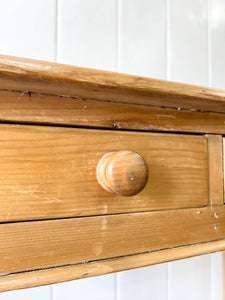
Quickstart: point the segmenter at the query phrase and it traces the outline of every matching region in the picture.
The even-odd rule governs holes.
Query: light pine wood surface
[[[0,216],[0,222],[6,222],[24,220],[46,219],[131,212],[207,206],[208,202],[208,166],[207,139],[202,136],[134,132],[79,129],[54,127],[1,125],[0,130],[0,201],[1,205]],[[133,151],[142,156],[148,167],[148,182],[141,192],[134,196],[125,197],[105,191],[97,181],[96,168],[101,158],[110,151]]]
[[[98,163],[96,170],[96,173],[99,184],[107,191],[118,194],[122,196],[132,196],[137,194],[143,190],[148,180],[148,167],[145,161],[141,155],[135,152],[131,151],[116,151],[114,152],[110,152],[104,155]]]
[[[213,207],[186,209],[169,211],[123,214],[104,216],[89,217],[44,221],[9,223],[1,224],[0,229],[0,251],[1,255],[0,274],[7,274],[31,270],[34,270],[58,266],[63,266],[82,262],[85,263],[108,258],[117,257],[176,247],[219,240],[225,238],[225,211],[223,207],[219,206],[211,206]]]
[[[225,94],[223,90],[214,89],[172,82],[103,71],[27,59],[12,57],[0,55],[0,120],[6,122],[73,125],[79,126],[121,129],[166,131],[195,132],[201,133],[224,134],[225,130],[224,124],[225,120]]]
[[[163,80],[153,79],[142,77],[84,68],[35,60],[0,55],[0,89],[5,90],[15,90],[69,96],[86,99],[92,99],[142,105],[162,106],[170,108],[174,108],[191,109],[203,111],[220,112],[225,113],[225,95],[224,90],[214,89],[210,88],[172,82]]]
[[[216,241],[203,243],[181,247],[175,247],[170,249],[155,251],[115,258],[91,262],[87,264],[82,263],[80,264],[72,264],[68,266],[57,267],[28,272],[20,272],[11,276],[0,276],[0,292],[12,290],[51,284],[79,279],[127,270],[176,260],[214,252],[225,250],[225,240]]]
[[[224,203],[224,178],[223,157],[223,140],[222,136],[218,135],[207,135],[208,143],[208,148],[209,164],[208,162],[209,170],[209,205],[223,205]]]
[[[128,129],[131,130],[154,131],[185,132],[221,134],[225,134],[225,114],[221,113],[217,113],[203,112],[192,109],[180,109],[161,107],[155,107],[150,105],[122,103],[111,101],[103,101],[92,99],[83,99],[71,97],[67,97],[24,91],[12,91],[0,90],[0,118],[1,122],[23,123],[30,124],[43,124],[64,125],[84,127],[106,128],[120,130]]]

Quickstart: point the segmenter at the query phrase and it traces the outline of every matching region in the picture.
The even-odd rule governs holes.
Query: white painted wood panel
[[[169,28],[167,28],[169,36],[168,42],[169,54],[169,62],[168,71],[169,79],[180,82],[191,83],[198,85],[206,85],[208,78],[208,41],[207,4],[207,0],[170,0],[168,7],[168,18]]]
[[[210,46],[211,58],[210,56],[211,68],[211,86],[218,88],[225,88],[225,0],[209,0],[209,6],[210,28],[210,39],[211,41]]]
[[[0,293],[0,300],[50,300],[51,298],[51,287],[49,286],[46,286],[42,287],[32,288],[28,289],[18,290],[8,292],[4,292]]]
[[[118,32],[118,71],[120,72],[158,78],[165,78],[166,52],[166,0],[120,0],[118,8],[119,13],[118,18],[119,25]]]
[[[85,300],[89,299],[94,300],[115,300],[115,289],[114,274],[103,275],[103,276],[84,279],[63,283],[57,284],[53,286],[53,295],[52,300]]]
[[[4,54],[37,59],[54,61],[55,51],[55,33],[56,11],[55,0],[38,0],[33,1],[25,0],[0,0],[0,53]]]
[[[222,300],[223,298],[223,257],[222,252],[218,252],[210,255],[211,259],[211,300]]]
[[[167,264],[160,264],[158,265],[152,266],[118,273],[117,278],[117,287],[116,296],[117,294],[116,300],[158,300],[167,299]]]
[[[169,299],[174,300],[189,300],[191,299],[196,300],[200,300],[204,299],[205,300],[210,299],[211,295],[211,291],[210,260],[210,255],[206,255],[182,260],[170,263],[171,267],[169,276],[171,276],[169,280],[170,290]]]
[[[74,65],[93,68],[100,68],[106,70],[115,70],[116,64],[116,36],[117,32],[116,17],[116,0],[58,0],[58,16],[57,61]]]

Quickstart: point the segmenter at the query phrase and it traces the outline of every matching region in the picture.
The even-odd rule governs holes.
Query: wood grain
[[[107,191],[118,194],[122,196],[132,196],[137,194],[143,190],[148,180],[148,167],[142,156],[135,152],[131,151],[118,151],[114,152],[110,152],[104,155],[98,163],[96,171],[97,179],[100,185]]]
[[[18,273],[8,276],[0,276],[0,292],[18,289],[22,289],[57,283],[62,282],[90,277],[132,269],[167,262],[190,257],[221,251],[225,249],[225,240],[218,240],[220,241],[209,242],[163,250],[146,253],[132,255],[87,263],[77,264],[68,266],[45,269],[35,271]]]
[[[1,224],[0,229],[0,274],[6,274],[18,272],[72,264],[128,255],[147,252],[149,251],[166,249],[175,247],[225,239],[225,211],[223,206],[213,206],[208,208],[187,209],[168,211],[138,213],[103,216],[56,220],[12,223]]]
[[[225,140],[224,136],[222,141],[223,145],[223,158],[222,156],[223,160],[223,165],[222,163],[223,167],[223,175],[225,171]],[[225,195],[225,175],[224,178],[224,182],[223,180],[224,186],[223,195]],[[224,204],[225,202],[225,198],[223,202]]]
[[[217,113],[201,112],[193,110],[182,110],[154,107],[147,105],[141,105],[103,101],[83,99],[67,97],[60,97],[55,95],[37,94],[28,92],[0,91],[0,122],[26,123],[31,124],[52,124],[69,125],[85,127],[107,128],[120,130],[123,129],[149,131],[192,132],[203,133],[210,133],[225,134],[225,114]]]
[[[225,112],[225,94],[223,90],[215,89],[165,81],[103,71],[87,69],[59,64],[0,55],[0,89],[34,92],[68,96],[90,99],[100,100],[142,105],[153,105],[159,107],[177,108],[216,112]]]
[[[0,125],[0,201],[1,205],[0,216],[0,221],[5,222],[23,220],[46,219],[130,212],[145,211],[204,206],[208,204],[208,173],[207,142],[205,136],[200,136],[131,132],[123,132],[37,126]],[[103,155],[109,152],[122,150],[133,151],[141,155],[147,164],[149,171],[149,179],[143,191],[133,197],[125,197],[107,192],[99,185],[96,175],[97,165]]]
[[[218,135],[207,135],[208,143],[208,150],[209,172],[209,205],[223,205],[224,201],[224,184],[223,163],[223,141],[222,136]]]

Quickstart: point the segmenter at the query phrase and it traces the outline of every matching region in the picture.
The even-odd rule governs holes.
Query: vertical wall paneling
[[[209,269],[210,271],[210,255],[204,255],[202,256],[196,257],[178,261],[170,263],[172,264],[171,273],[171,282],[170,280],[171,285],[170,290],[171,288],[171,300],[187,300],[194,299],[192,300],[203,299],[205,300],[210,299],[211,293],[211,279]]]
[[[44,287],[28,288],[30,289],[17,290],[13,291],[5,292],[0,293],[0,300],[51,300],[51,287],[49,286],[42,286]]]
[[[53,296],[54,295],[52,300],[85,300],[89,299],[94,300],[114,300],[115,298],[114,279],[114,275],[105,275],[97,277],[78,280],[64,283],[56,284]]]
[[[116,0],[58,0],[58,47],[57,51],[58,55],[58,62],[66,63],[79,66],[94,68],[98,68],[106,70],[115,70],[116,62],[116,11]]]
[[[211,75],[212,87],[219,88],[225,88],[225,0],[209,0],[209,13],[210,21],[211,29],[210,27],[211,39],[211,67],[212,73]]]
[[[22,0],[0,0],[0,53],[4,54],[24,57],[52,61],[54,60],[55,42],[55,0],[40,0],[36,1]]]
[[[221,252],[219,252],[217,253],[211,254],[211,300],[222,300],[223,298],[223,257]]]
[[[154,0],[121,0],[119,3],[120,14],[119,43],[119,70],[120,72],[158,78],[165,78],[166,44],[166,0],[160,0],[156,1]]]
[[[207,19],[207,0],[170,0],[170,10],[169,14],[170,20],[170,39],[169,44],[170,48],[169,51],[170,55],[169,59],[170,63],[169,74],[169,78],[174,81],[204,85],[208,85],[208,43],[207,36],[208,32]]]
[[[149,300],[158,300],[167,299],[167,274],[166,270],[167,268],[167,264],[161,264],[153,266],[122,272],[118,273],[117,300]]]

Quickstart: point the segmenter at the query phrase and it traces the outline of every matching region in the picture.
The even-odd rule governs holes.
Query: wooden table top
[[[154,131],[212,133],[225,134],[225,91],[216,89],[141,77],[110,72],[83,68],[54,63],[0,55],[0,107],[1,113],[0,117],[2,122],[56,124],[89,127]]]

